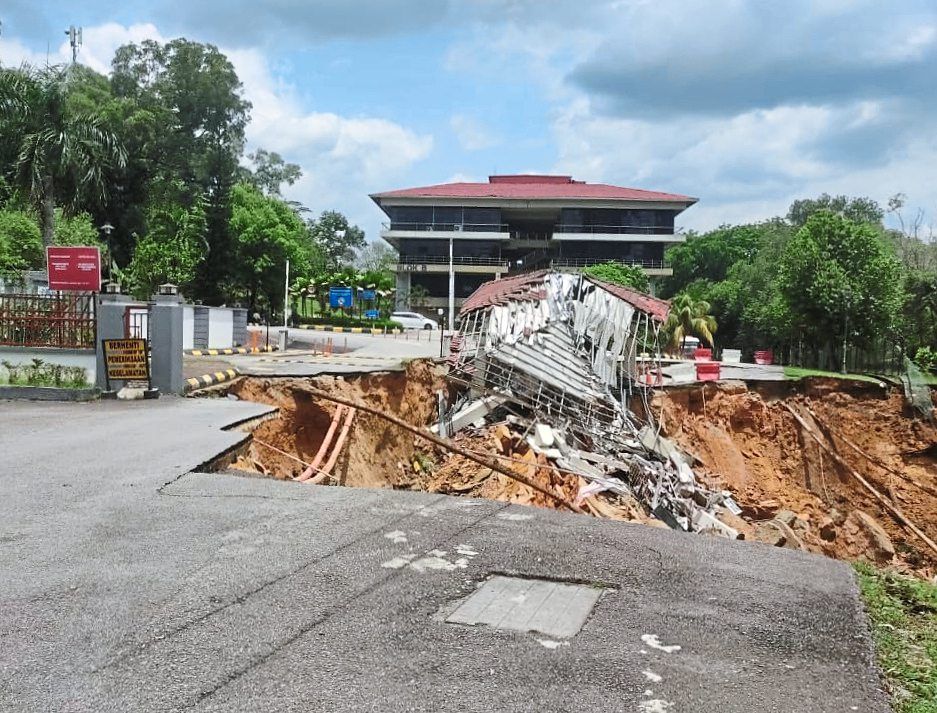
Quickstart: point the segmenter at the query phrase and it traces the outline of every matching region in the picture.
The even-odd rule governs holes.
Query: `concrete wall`
[[[30,364],[33,359],[40,359],[45,363],[67,366],[79,366],[84,368],[87,382],[94,385],[96,377],[96,355],[94,349],[69,349],[34,347],[22,347],[0,346],[0,362],[7,361],[15,365],[22,364]],[[0,376],[4,379],[8,376],[6,368],[0,363]]]
[[[247,310],[242,308],[211,307],[202,305],[183,305],[183,349],[223,349],[243,344],[246,340]]]
[[[195,346],[194,337],[195,325],[194,310],[191,305],[183,305],[183,350],[193,349]]]
[[[208,320],[208,348],[217,349],[229,348],[233,346],[233,334],[234,328],[233,311],[229,308],[210,308]]]

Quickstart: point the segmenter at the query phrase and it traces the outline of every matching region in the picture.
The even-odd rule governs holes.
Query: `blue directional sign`
[[[376,299],[376,291],[372,289],[366,289],[361,292],[361,299],[368,301],[372,301]]]
[[[379,310],[375,309],[365,310],[364,314],[367,319],[375,320],[379,318],[380,314]]]
[[[348,308],[352,306],[353,302],[353,292],[351,287],[331,287],[329,293],[329,303],[331,308]]]

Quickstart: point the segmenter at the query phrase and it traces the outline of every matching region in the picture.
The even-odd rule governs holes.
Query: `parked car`
[[[439,328],[438,322],[415,312],[398,311],[391,314],[391,320],[400,323],[404,329],[419,329],[434,330]]]

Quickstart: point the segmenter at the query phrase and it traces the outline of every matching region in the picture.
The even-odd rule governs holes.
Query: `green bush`
[[[66,388],[86,388],[90,385],[86,382],[85,368],[78,366],[69,366],[47,363],[40,359],[33,359],[30,364],[14,364],[5,360],[0,362],[7,372],[7,381],[10,385],[29,386],[42,386]]]
[[[926,371],[937,373],[937,349],[929,347],[920,347],[917,351],[913,360],[917,366]]]

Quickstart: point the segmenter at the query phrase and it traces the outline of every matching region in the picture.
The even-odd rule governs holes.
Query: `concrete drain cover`
[[[557,638],[569,638],[575,635],[582,627],[602,593],[600,588],[584,585],[577,585],[537,579],[526,579],[502,576],[493,576],[463,602],[446,618],[445,622],[471,625],[482,624],[502,629],[526,632],[537,632]]]

